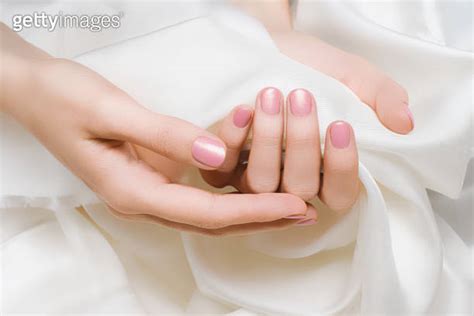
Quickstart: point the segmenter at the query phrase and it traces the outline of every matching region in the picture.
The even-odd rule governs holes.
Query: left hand
[[[381,123],[387,128],[398,134],[409,134],[414,128],[414,118],[409,106],[409,97],[407,91],[380,69],[363,58],[330,45],[316,37],[294,30],[289,0],[259,1],[232,0],[239,8],[261,21],[269,33],[276,45],[282,53],[299,62],[336,79],[353,91],[361,101],[373,109]]]

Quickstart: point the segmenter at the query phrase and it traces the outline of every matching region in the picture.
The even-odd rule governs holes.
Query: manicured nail
[[[263,111],[268,114],[274,115],[280,113],[281,93],[275,88],[270,88],[272,87],[264,89],[261,93],[260,93],[259,99],[260,97],[260,105]]]
[[[309,220],[304,220],[296,223],[295,225],[298,226],[307,226],[316,224],[318,222],[314,219],[307,219]]]
[[[304,215],[292,215],[285,217],[285,219],[304,219],[307,217]]]
[[[347,147],[350,143],[351,133],[351,128],[349,124],[343,121],[338,121],[333,123],[332,123],[330,127],[330,136],[332,145],[336,148],[342,149]]]
[[[217,140],[202,136],[199,136],[194,142],[192,146],[192,155],[195,159],[201,163],[211,167],[219,167],[224,161],[226,152],[225,147],[222,143]]]
[[[233,117],[233,121],[234,125],[240,128],[243,128],[247,126],[250,120],[252,115],[252,111],[249,109],[240,107],[235,110]]]
[[[406,113],[410,120],[412,124],[412,128],[414,128],[415,127],[414,118],[412,113],[408,106],[405,109]]]
[[[308,115],[311,111],[313,104],[313,100],[312,96],[310,92],[304,89],[296,89],[291,92],[289,96],[290,109],[293,115],[298,116],[304,116]]]

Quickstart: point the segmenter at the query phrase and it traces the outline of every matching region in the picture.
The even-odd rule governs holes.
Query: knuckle
[[[279,183],[279,179],[275,177],[267,177],[269,178],[261,177],[248,177],[247,180],[247,186],[251,193],[267,193],[276,192],[278,189]]]
[[[323,201],[330,209],[340,213],[345,212],[351,209],[357,201],[359,196],[360,190],[360,184],[358,181],[354,190],[354,191],[351,190],[352,193],[347,193],[350,191],[342,192],[335,192],[329,197],[327,197],[327,194],[323,195],[322,198]]]
[[[351,209],[354,204],[355,204],[356,200],[355,198],[353,199],[343,198],[341,197],[336,200],[333,200],[325,201],[326,205],[332,210],[340,213],[345,212]]]
[[[348,175],[352,174],[358,170],[358,160],[356,159],[347,159],[346,156],[342,156],[334,159],[324,161],[324,168],[326,172],[336,174],[344,175]]]
[[[225,210],[221,210],[217,209],[217,201],[219,197],[217,194],[211,194],[208,205],[207,204],[206,211],[202,214],[206,214],[206,216],[200,217],[195,225],[202,228],[213,230],[217,229],[222,228],[228,225],[228,219],[225,215]]]
[[[305,201],[309,201],[313,199],[317,196],[318,192],[318,188],[317,185],[301,186],[290,186],[286,185],[282,187],[283,189],[282,191],[299,197],[300,198]]]
[[[240,152],[240,150],[244,141],[245,141],[245,138],[241,137],[240,137],[237,135],[230,135],[224,134],[226,135],[220,135],[222,139],[226,145],[228,151],[236,152],[234,153]]]
[[[113,133],[120,133],[123,127],[122,122],[110,115],[111,111],[116,112],[118,107],[125,103],[127,100],[123,93],[116,89],[105,90],[94,95],[94,99],[93,102],[84,102],[84,108],[87,113],[88,125],[92,126],[94,130],[102,130]],[[93,104],[93,107],[87,104]]]
[[[108,204],[113,208],[119,212],[123,214],[131,214],[133,213],[130,208],[127,201],[127,195],[122,185],[115,182],[109,181],[104,181],[101,185],[101,192],[100,197]]]
[[[291,148],[295,148],[297,149],[301,148],[305,150],[307,150],[307,148],[311,148],[317,146],[319,146],[319,138],[316,137],[316,135],[303,135],[305,136],[295,137],[288,137],[286,141],[287,149]]]
[[[170,157],[174,150],[175,145],[173,141],[173,129],[169,128],[165,125],[157,126],[155,132],[150,134],[150,138],[147,143],[150,143],[151,149],[163,155],[163,156]]]
[[[339,82],[340,81],[355,93],[360,93],[360,90],[361,92],[363,86],[363,82],[361,78],[352,76],[342,76],[339,78]]]
[[[255,146],[260,147],[271,148],[271,149],[275,148],[279,148],[281,145],[282,138],[280,134],[258,134],[253,137],[252,142],[252,147]]]

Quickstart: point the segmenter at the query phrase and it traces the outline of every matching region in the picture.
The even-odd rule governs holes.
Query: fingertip
[[[414,117],[412,112],[409,108],[408,103],[405,108],[405,110],[406,114],[410,121],[411,125],[411,129],[410,131],[414,129],[415,125],[415,122]]]
[[[385,83],[380,87],[375,100],[375,108],[377,115],[382,123],[390,130],[396,133],[405,135],[412,131],[414,127],[414,118],[412,113],[409,108],[408,101],[408,95],[405,89],[392,80],[387,79]]]
[[[281,109],[283,104],[283,96],[282,92],[278,89],[274,87],[266,87],[261,90],[257,96],[257,106],[265,113],[269,115],[276,115],[281,113]]]
[[[334,148],[339,149],[344,149],[350,145],[354,140],[354,135],[352,127],[347,121],[338,120],[331,123],[328,127],[328,133],[326,133],[326,138],[330,137],[330,143]]]
[[[217,138],[205,136],[198,136],[194,141],[192,145],[191,152],[194,159],[196,161],[199,163],[198,167],[208,170],[213,170],[218,168],[224,163],[226,156],[227,149],[225,143],[221,140]]]
[[[236,106],[232,112],[232,121],[235,127],[240,128],[246,128],[250,123],[252,119],[253,115],[253,110],[250,106],[242,105],[238,105],[240,106]]]
[[[383,125],[393,132],[399,134],[405,135],[410,133],[414,128],[414,120],[413,115],[407,106],[404,105],[395,109],[385,110],[380,110],[377,114],[379,118]]]
[[[292,194],[284,193],[275,193],[281,196],[285,201],[282,202],[282,204],[285,208],[287,213],[285,216],[300,215],[306,216],[306,215],[308,211],[308,206],[304,200],[299,197]],[[271,194],[273,193],[268,193]]]
[[[335,121],[329,125],[326,140],[323,168],[323,179],[321,189],[319,193],[320,199],[331,209],[338,210],[352,203],[352,199],[358,189],[358,165],[359,165],[357,148],[354,131],[349,123],[342,121]]]
[[[237,166],[239,155],[244,145],[249,133],[254,111],[253,108],[246,105],[238,105],[232,109],[225,119],[221,123],[218,133],[218,135],[225,144],[227,149],[225,161],[219,166],[219,171],[226,172],[231,172]]]

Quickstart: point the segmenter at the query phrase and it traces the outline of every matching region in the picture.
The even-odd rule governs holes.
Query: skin
[[[348,87],[366,104],[375,111],[381,123],[393,132],[406,135],[414,129],[414,119],[409,107],[409,99],[406,90],[379,69],[366,60],[360,57],[341,50],[326,43],[313,36],[294,30],[288,0],[258,1],[232,0],[237,7],[261,21],[282,53],[295,60],[307,65],[336,79]]]
[[[197,161],[191,154],[193,141],[202,136],[222,142],[219,138],[209,132],[177,118],[162,115],[147,110],[124,92],[90,69],[68,60],[54,58],[27,43],[4,25],[0,25],[2,42],[1,55],[1,109],[30,131],[53,155],[91,188],[109,207],[112,212],[123,218],[141,220],[145,219],[182,230],[202,233],[210,235],[227,234],[265,230],[291,221],[282,218],[293,214],[305,215],[308,209],[303,200],[291,194],[279,193],[253,194],[216,194],[178,183],[179,172],[164,172],[171,166],[170,170],[183,170],[184,164],[204,169],[213,169]]]
[[[217,135],[227,144],[228,152],[225,163],[215,171],[201,171],[204,179],[210,184],[216,187],[233,186],[241,192],[250,193],[284,192],[293,194],[308,202],[317,197],[331,209],[340,213],[349,209],[356,201],[360,188],[358,177],[358,157],[354,133],[348,122],[334,122],[327,127],[324,151],[324,160],[321,152],[319,126],[317,115],[317,105],[312,94],[304,89],[297,89],[291,92],[285,102],[282,94],[277,88],[265,88],[258,94],[255,107],[238,106],[220,123]],[[263,111],[260,100],[265,91],[270,89],[276,91],[279,96],[279,102],[286,105],[277,115],[268,115]],[[306,93],[312,101],[310,113],[303,115],[295,115],[289,107],[299,102],[297,97],[290,106],[292,95]],[[337,148],[333,143],[330,132],[334,124],[345,125],[348,129],[348,145],[344,148]],[[243,109],[252,113],[249,123],[243,127],[236,126],[234,116]],[[246,145],[250,129],[252,134],[248,164],[239,164],[239,156]],[[316,210],[309,204],[309,210],[305,216],[296,219],[296,223],[317,219]],[[282,148],[285,148],[285,159],[282,163]],[[286,137],[283,136],[286,124]],[[319,172],[322,165],[323,175]]]
[[[225,119],[218,137],[185,121],[151,112],[95,72],[71,61],[52,57],[21,39],[5,25],[0,23],[1,54],[0,81],[0,109],[23,125],[60,161],[102,198],[112,213],[121,218],[157,223],[181,230],[216,236],[249,233],[287,227],[308,219],[315,220],[317,215],[314,207],[305,203],[316,195],[334,210],[344,210],[353,204],[358,191],[357,175],[355,171],[357,153],[352,129],[350,146],[344,149],[331,149],[331,142],[326,138],[324,180],[320,176],[321,154],[318,145],[319,128],[316,120],[305,119],[305,128],[299,128],[291,114],[285,118],[284,111],[265,121],[257,101],[254,121],[238,132]],[[293,31],[287,1],[276,0],[272,2],[254,2],[236,1],[237,5],[262,21],[282,52],[347,84],[359,97],[376,111],[382,123],[395,132],[406,133],[414,126],[406,124],[406,113],[398,110],[402,107],[389,105],[395,100],[407,101],[406,93],[390,79],[364,61],[336,49],[313,38]],[[187,165],[206,170],[203,175],[216,186],[231,185],[246,193],[220,195],[179,184],[179,179]],[[222,166],[210,167],[195,159],[192,154],[192,143],[202,135],[228,146]],[[254,135],[247,169],[237,163],[243,141],[251,127],[253,123]],[[270,137],[261,133],[269,123],[276,133]],[[286,145],[287,151],[282,173],[281,151]],[[290,132],[284,141],[282,132],[284,124]],[[345,73],[338,64],[344,64]],[[323,62],[332,58],[332,63]]]

